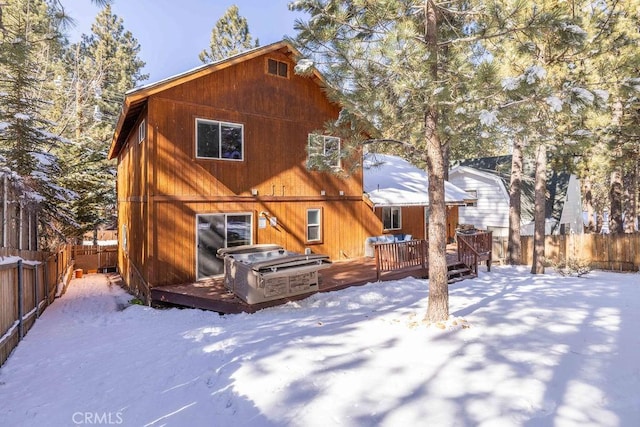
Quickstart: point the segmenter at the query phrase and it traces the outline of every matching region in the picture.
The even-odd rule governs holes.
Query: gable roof
[[[552,218],[559,222],[562,213],[564,202],[566,198],[571,174],[564,172],[552,171],[547,176],[547,194],[545,210],[545,218]],[[503,156],[497,156],[454,161],[453,163],[462,166],[473,168],[487,174],[492,174],[499,178],[507,192],[510,186],[512,155],[505,155]],[[534,208],[535,184],[535,163],[524,161],[523,168],[522,191],[521,196],[522,222],[533,221]]]
[[[108,159],[112,159],[118,156],[135,124],[146,105],[148,98],[152,95],[232,66],[245,61],[273,52],[278,51],[292,58],[294,64],[302,57],[301,53],[290,43],[286,41],[282,41],[245,51],[216,62],[205,64],[179,74],[148,84],[135,88],[126,92],[121,112],[115,129],[108,155]],[[318,71],[313,69],[312,79],[320,86],[324,86],[324,80]]]
[[[499,188],[500,194],[507,204],[509,203],[509,194],[506,187],[504,182],[501,177],[496,174],[484,171],[470,167],[458,165],[450,169],[449,173],[449,177],[451,180],[452,175],[460,174],[461,175],[471,175],[477,177],[481,180],[483,179],[487,181],[492,182],[495,186]]]
[[[369,153],[365,155],[363,163],[363,181],[365,194],[375,206],[429,206],[428,185],[428,177],[425,171],[399,157],[390,155]],[[475,200],[465,191],[446,181],[445,182],[445,204],[465,204]]]

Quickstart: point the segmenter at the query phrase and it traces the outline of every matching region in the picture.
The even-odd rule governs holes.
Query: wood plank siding
[[[449,179],[450,182],[460,188],[467,191],[475,192],[477,199],[475,206],[461,206],[459,209],[459,222],[462,224],[470,224],[480,229],[508,227],[508,217],[509,201],[508,194],[504,185],[499,178],[467,168],[459,168],[450,172]]]
[[[182,77],[129,94],[110,153],[118,162],[119,269],[124,281],[145,296],[151,287],[196,281],[197,215],[221,213],[241,213],[251,215],[252,243],[275,243],[292,251],[328,254],[333,260],[363,257],[365,237],[382,234],[382,223],[375,211],[363,200],[362,169],[347,177],[307,169],[307,142],[309,133],[321,133],[325,122],[337,119],[340,108],[327,99],[318,76],[302,77],[294,73],[295,62],[290,47],[282,43],[274,49],[269,47],[223,66],[212,65],[214,72],[198,71],[193,78]],[[198,158],[196,154],[196,118],[242,125],[244,147],[241,160]],[[321,213],[321,240],[313,243],[305,241],[307,209],[319,209]],[[288,77],[266,74],[268,58],[288,64]],[[420,210],[415,228],[406,220],[404,226],[419,237],[424,215]],[[139,126],[143,124],[145,137],[139,142]]]

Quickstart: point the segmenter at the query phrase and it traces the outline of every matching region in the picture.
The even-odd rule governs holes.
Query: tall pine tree
[[[199,59],[204,63],[208,63],[215,62],[255,47],[259,46],[258,38],[254,41],[249,31],[249,27],[246,18],[240,16],[238,6],[232,5],[216,23],[212,30],[209,49],[203,50],[199,55]]]
[[[68,208],[76,215],[79,226],[72,235],[79,235],[88,230],[95,230],[102,224],[114,223],[115,207],[115,174],[114,165],[106,159],[108,150],[125,92],[147,78],[141,71],[145,64],[139,57],[140,45],[130,32],[126,30],[122,19],[112,13],[111,7],[107,5],[97,16],[91,34],[82,36],[79,42],[68,47],[56,79],[59,85],[57,108],[59,131],[74,142],[69,150],[61,154],[65,161],[65,185],[78,192],[78,199]]]
[[[65,211],[58,208],[60,202],[68,201],[74,196],[61,186],[61,170],[57,154],[68,142],[52,133],[53,124],[43,114],[48,108],[50,93],[49,83],[52,79],[49,59],[60,47],[61,35],[58,30],[59,23],[50,3],[42,0],[14,1],[2,5],[2,30],[0,34],[0,91],[3,95],[3,101],[0,105],[0,157],[5,160],[4,168],[20,180],[20,185],[28,191],[28,198],[39,202],[40,209],[41,235],[46,242],[54,243],[63,236],[65,226],[73,223],[73,218]]]
[[[472,118],[477,125],[468,128],[479,129],[480,116],[489,121],[490,111],[481,109],[484,81],[493,74],[491,64],[485,60],[487,53],[480,41],[494,40],[507,32],[521,30],[507,27],[511,24],[502,17],[513,13],[510,7],[497,8],[495,3],[456,1],[447,2],[398,0],[381,2],[300,0],[293,4],[293,9],[309,13],[310,19],[306,22],[297,22],[296,28],[299,32],[296,41],[301,51],[310,57],[326,78],[330,86],[328,93],[344,107],[341,118],[354,124],[363,116],[373,127],[365,130],[377,140],[396,140],[404,149],[405,157],[417,164],[425,165],[429,178],[428,192],[430,201],[429,234],[429,304],[425,320],[440,321],[449,318],[446,261],[446,209],[444,201],[444,181],[448,166],[446,162],[449,141],[463,140],[462,135],[455,135],[456,129],[463,128],[455,122]],[[299,68],[307,68],[304,60]],[[355,126],[356,133],[364,128]],[[522,7],[517,1],[514,9]]]

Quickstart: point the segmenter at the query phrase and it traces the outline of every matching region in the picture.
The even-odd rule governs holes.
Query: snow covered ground
[[[66,294],[49,307],[0,371],[0,426],[64,426],[83,425],[182,426],[635,426],[640,424],[640,275],[594,272],[583,278],[565,278],[552,273],[541,276],[530,276],[527,268],[497,267],[490,273],[482,271],[479,279],[460,282],[450,287],[450,306],[459,326],[442,329],[421,324],[427,300],[427,282],[413,279],[372,284],[325,294],[251,314],[220,316],[214,313],[188,309],[157,310],[127,303],[131,297],[97,273],[73,280]]]

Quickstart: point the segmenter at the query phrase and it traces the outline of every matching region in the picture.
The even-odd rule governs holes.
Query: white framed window
[[[244,157],[243,125],[198,118],[196,120],[196,158],[232,160],[242,161]]]
[[[306,222],[306,241],[312,243],[317,243],[322,242],[322,228],[321,224],[322,220],[322,210],[319,208],[311,208],[307,209]]]
[[[332,168],[337,169],[341,167],[341,141],[338,137],[315,134],[308,134],[308,169],[315,169]]]
[[[142,120],[142,121],[139,126],[138,131],[138,142],[141,143],[146,137],[146,120]]]
[[[402,228],[401,217],[401,208],[392,206],[390,207],[382,207],[382,214],[383,224],[384,230],[397,230]]]

